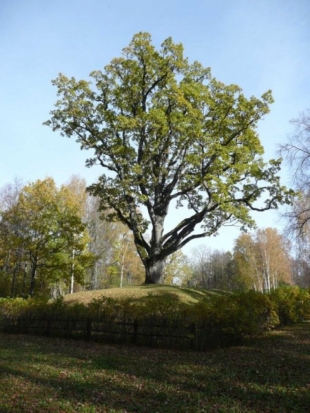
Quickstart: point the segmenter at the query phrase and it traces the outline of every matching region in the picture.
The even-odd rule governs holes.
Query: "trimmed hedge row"
[[[266,331],[282,325],[297,323],[310,318],[310,291],[293,286],[284,286],[267,294],[251,291],[244,293],[218,296],[207,302],[202,302],[192,305],[177,305],[168,301],[156,300],[149,303],[145,301],[118,301],[106,298],[92,301],[89,305],[78,304],[68,305],[61,298],[51,303],[33,300],[13,299],[0,299],[0,331],[23,333],[32,333],[99,340],[107,342],[128,343],[186,349],[190,348],[198,350],[241,343],[243,339],[259,335]]]

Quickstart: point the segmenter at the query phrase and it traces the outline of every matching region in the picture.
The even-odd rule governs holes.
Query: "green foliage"
[[[11,293],[11,278],[10,274],[5,271],[0,271],[0,298],[3,297],[9,297]]]
[[[2,319],[9,318],[13,318],[18,316],[22,313],[24,309],[28,309],[30,304],[30,300],[25,300],[21,298],[15,298],[17,299],[9,298],[0,298],[0,316]]]
[[[274,305],[276,311],[278,315],[281,325],[294,324],[306,320],[310,320],[310,291],[305,289],[300,288],[296,286],[282,286],[275,290],[270,293],[270,297]]]
[[[238,285],[246,290],[255,289],[256,291],[267,292],[277,288],[282,283],[291,284],[291,258],[289,252],[289,241],[274,228],[269,227],[264,229],[259,229],[252,233],[241,234],[235,241],[234,250],[234,264],[236,283]]]
[[[218,345],[229,345],[238,343],[248,337],[255,337],[272,328],[277,324],[277,317],[273,310],[272,302],[267,295],[257,292],[252,291],[245,293],[226,295],[214,297],[210,302],[203,302],[196,304],[191,308],[187,310],[187,317],[193,320],[197,320],[201,323],[206,323],[206,327],[208,331],[211,346]]]
[[[84,337],[88,334],[85,326],[91,321],[95,323],[120,323],[139,323],[151,338],[154,333],[153,328],[158,329],[160,325],[165,330],[161,334],[173,335],[180,334],[179,344],[177,338],[174,342],[176,346],[199,349],[237,344],[247,338],[259,336],[263,333],[280,325],[299,322],[310,318],[310,292],[296,287],[282,287],[268,294],[251,291],[243,293],[224,295],[215,295],[209,301],[203,300],[195,304],[184,303],[180,302],[176,294],[174,298],[170,293],[168,299],[164,296],[158,297],[147,296],[142,299],[129,299],[121,300],[105,297],[93,300],[88,305],[76,302],[69,304],[60,299],[48,303],[36,300],[8,299],[0,299],[0,307],[2,322],[18,320],[19,331],[27,332],[29,328],[29,320],[37,320],[41,333],[58,335]],[[118,340],[125,342],[129,340],[126,331],[121,333]],[[152,343],[152,340],[145,339],[144,344]],[[82,332],[76,334],[77,329]]]
[[[192,271],[189,264],[189,261],[185,254],[180,250],[174,253],[167,257],[165,270],[164,271],[164,284],[169,285],[186,285],[192,274]]]
[[[49,296],[51,284],[62,281],[68,284],[72,273],[78,282],[83,283],[85,270],[94,263],[94,256],[86,250],[89,239],[86,227],[82,221],[79,202],[65,185],[58,189],[52,177],[25,185],[20,191],[14,203],[0,213],[0,254],[4,269],[3,273],[4,277],[0,274],[1,280],[0,285],[6,280],[10,281],[10,296]],[[8,293],[8,285],[0,293],[0,294]]]
[[[113,59],[102,71],[91,72],[92,82],[70,78],[62,74],[54,81],[59,98],[46,124],[67,137],[75,137],[83,150],[91,150],[93,157],[87,160],[87,166],[100,164],[104,171],[98,181],[88,188],[92,194],[100,197],[102,210],[106,210],[110,219],[119,218],[133,233],[136,247],[146,269],[146,283],[162,282],[165,258],[180,249],[194,238],[213,235],[224,224],[237,223],[244,227],[252,227],[254,222],[250,214],[250,210],[264,211],[290,202],[293,192],[280,185],[279,173],[281,160],[271,160],[267,164],[263,159],[263,149],[256,131],[257,122],[269,112],[269,104],[273,102],[270,90],[259,98],[254,97],[246,98],[238,85],[226,85],[212,77],[209,68],[205,68],[198,62],[189,63],[183,54],[183,45],[174,43],[170,37],[162,43],[160,50],[156,50],[152,43],[150,34],[141,32],[135,35],[121,57]],[[170,203],[175,201],[178,207],[189,207],[190,215],[164,235],[164,226]],[[146,230],[151,224],[152,228],[150,242],[145,235]],[[191,235],[199,225],[202,229],[199,234]],[[141,214],[142,209],[147,212],[147,217]]]

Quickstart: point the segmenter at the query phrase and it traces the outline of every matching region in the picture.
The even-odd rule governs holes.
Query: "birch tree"
[[[267,228],[265,229],[258,229],[254,234],[243,234],[239,236],[235,243],[234,252],[234,257],[236,272],[236,281],[243,285],[243,289],[253,289],[257,291],[270,291],[278,287],[280,283],[291,283],[292,279],[291,259],[289,251],[288,241],[274,228]]]

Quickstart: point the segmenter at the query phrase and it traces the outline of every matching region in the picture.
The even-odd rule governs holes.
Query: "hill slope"
[[[184,288],[172,286],[160,285],[145,285],[141,286],[133,286],[121,288],[115,288],[99,290],[80,292],[65,295],[64,301],[70,303],[82,303],[87,304],[93,300],[103,298],[105,297],[117,300],[133,300],[150,301],[153,299],[179,303],[192,304],[202,301],[208,300],[215,295],[221,295],[229,293],[218,290],[208,290],[188,288]]]

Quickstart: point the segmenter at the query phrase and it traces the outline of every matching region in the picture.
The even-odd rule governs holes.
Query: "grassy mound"
[[[207,301],[217,296],[230,294],[230,293],[218,290],[207,290],[201,289],[183,288],[174,286],[160,285],[144,285],[142,286],[133,286],[121,288],[115,288],[82,292],[65,295],[64,302],[74,304],[78,303],[83,304],[88,304],[95,299],[108,298],[119,301],[128,301],[128,300],[145,302],[149,303],[155,300],[161,300],[164,302],[184,304],[195,304]]]
[[[157,285],[119,288],[72,294],[48,303],[34,300],[8,299],[0,300],[0,316],[3,332],[20,333],[32,333],[53,336],[79,338],[124,344],[146,345],[157,347],[203,350],[216,347],[222,347],[241,343],[249,337],[255,337],[275,327],[301,322],[310,318],[310,292],[293,286],[284,286],[268,294],[252,291],[233,294],[221,291],[213,291]]]

